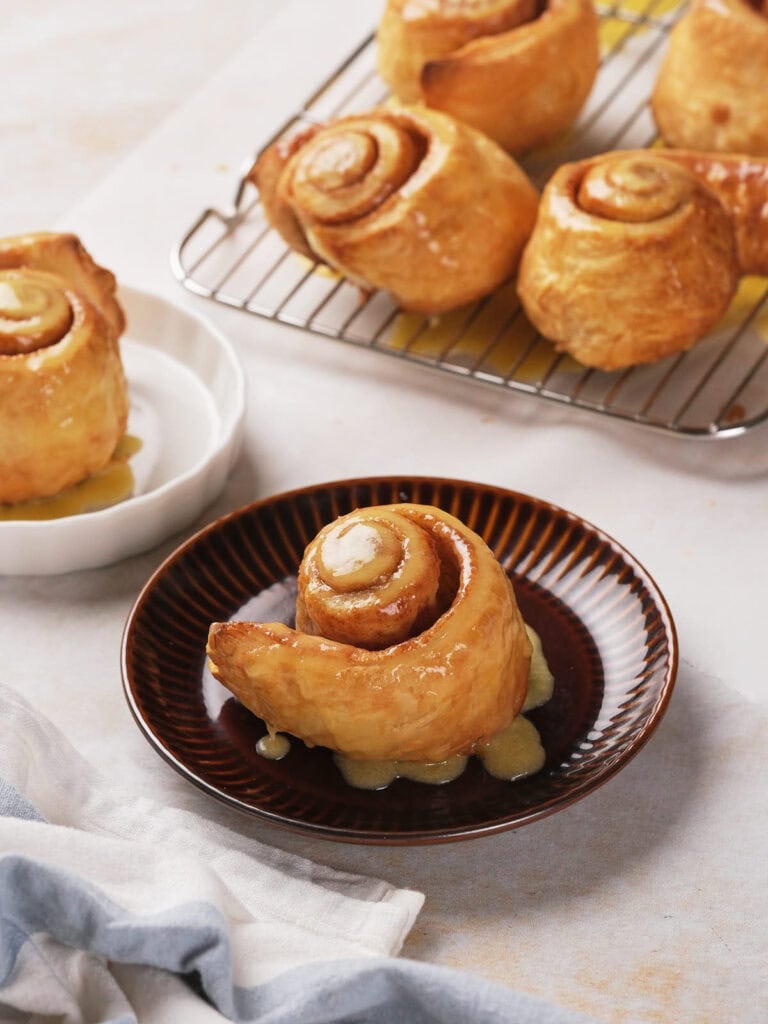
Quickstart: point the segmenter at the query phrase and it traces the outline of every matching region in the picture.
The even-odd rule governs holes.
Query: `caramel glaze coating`
[[[360,510],[330,526],[332,530],[379,528],[403,539],[399,558],[387,539],[373,544],[371,560],[350,558],[350,550],[322,559],[325,578],[340,576],[340,593],[349,597],[353,632],[359,637],[357,645],[296,630],[282,624],[243,622],[215,623],[210,627],[207,651],[211,672],[248,708],[275,729],[296,735],[310,745],[322,745],[352,758],[440,761],[459,753],[466,753],[507,725],[521,709],[527,690],[531,648],[509,579],[481,538],[453,516],[430,506],[404,504]],[[355,622],[359,607],[378,603],[382,619],[390,611],[399,617],[401,605],[412,605],[402,620],[404,638],[376,650],[360,645],[369,639],[365,614]],[[438,617],[414,634],[420,603]],[[414,527],[427,533],[428,542],[417,552],[412,542]],[[314,561],[328,534],[324,531],[304,557]],[[427,581],[422,593],[411,599],[424,567]],[[439,577],[435,591],[434,558],[437,556]]]
[[[443,114],[421,108],[386,107],[340,119],[272,145],[259,157],[249,175],[259,190],[266,217],[292,248],[331,267],[365,290],[384,289],[404,309],[434,314],[468,303],[489,292],[513,274],[535,219],[538,194],[522,170],[502,149],[479,132]]]
[[[125,319],[115,296],[115,279],[109,271],[95,265],[74,235],[38,234],[0,241],[0,502],[14,502],[49,497],[106,465],[126,427],[128,412],[127,390],[117,340]]]
[[[572,124],[593,86],[599,63],[598,21],[591,0],[548,0],[542,6],[532,0],[483,0],[461,3],[444,0],[388,0],[377,31],[379,72],[401,102],[420,102],[448,113],[481,130],[513,155],[553,139]]]
[[[747,155],[711,153],[671,149],[658,151],[660,155],[685,167],[716,194],[729,214],[735,226],[740,270],[742,274],[768,275],[768,158],[751,157]]]
[[[740,273],[734,223],[716,194],[681,164],[651,150],[609,154],[560,167],[543,192],[537,224],[524,255],[518,280],[518,291],[527,315],[540,332],[584,365],[609,370],[650,362],[691,346],[719,320],[734,294]]]
[[[669,44],[657,78],[652,98],[652,110],[661,135],[670,146],[701,150],[768,156],[768,4],[743,0],[692,0],[691,5],[670,34]]]

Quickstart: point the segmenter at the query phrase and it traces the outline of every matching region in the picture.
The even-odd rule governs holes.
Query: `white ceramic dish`
[[[129,388],[130,406],[128,433],[141,439],[142,449],[130,459],[135,479],[134,496],[109,508],[53,520],[0,522],[0,573],[8,575],[47,575],[102,566],[149,549],[191,522],[219,493],[239,452],[245,408],[245,381],[242,367],[229,341],[206,319],[177,307],[162,298],[135,289],[121,288],[120,297],[129,323],[120,345]]]

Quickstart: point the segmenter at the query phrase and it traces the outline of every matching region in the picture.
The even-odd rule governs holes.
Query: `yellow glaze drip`
[[[268,726],[268,733],[259,740],[256,745],[256,751],[263,757],[270,760],[279,760],[286,756],[290,749],[290,740],[283,734],[275,732],[272,728]]]
[[[601,52],[604,57],[622,44],[631,32],[646,32],[646,29],[619,18],[606,16],[599,21],[599,35]]]
[[[511,724],[484,744],[480,745],[475,752],[482,761],[487,772],[497,778],[512,781],[526,777],[540,771],[545,762],[545,752],[537,729],[523,714],[513,720]]]
[[[471,371],[488,373],[504,377],[512,375],[517,379],[532,383],[541,379],[558,359],[558,372],[584,373],[584,368],[568,356],[558,356],[550,342],[544,339],[537,339],[538,333],[520,310],[514,281],[497,290],[477,312],[473,306],[456,309],[425,321],[421,314],[400,312],[397,316],[383,344],[392,349],[408,351],[411,355],[460,365]]]
[[[648,14],[648,0],[624,0],[614,8],[617,16],[606,15],[600,18],[599,25],[599,33],[601,54],[605,56],[623,45],[629,35],[640,35],[648,32],[648,28],[644,25],[633,20],[633,16]],[[659,0],[653,6],[653,16],[660,16],[669,12],[680,6],[683,0]]]
[[[649,9],[649,5],[648,0],[622,0],[617,6],[618,12],[639,15],[644,15],[648,13]],[[685,0],[658,0],[653,5],[653,17],[659,17],[673,11],[682,5]]]
[[[531,627],[526,624],[526,631],[532,646],[532,652],[529,673],[528,692],[522,708],[523,712],[527,711],[545,704],[552,697],[554,686],[554,676],[550,670],[543,652],[542,644],[538,635]]]
[[[747,275],[740,279],[737,291],[729,307],[721,320],[713,330],[717,330],[736,327],[744,321],[760,303],[768,290],[768,278],[754,275]],[[759,312],[751,324],[751,330],[755,331],[764,341],[768,342],[768,314],[764,310]]]
[[[459,777],[465,769],[469,759],[467,755],[458,755],[439,762],[384,760],[356,760],[336,754],[334,760],[346,782],[357,789],[382,790],[399,778],[435,785],[445,784]],[[487,772],[494,777],[510,781],[521,779],[542,770],[546,757],[538,731],[532,723],[521,714],[513,722],[475,750],[474,754],[482,761]],[[525,711],[546,703],[552,697],[554,678],[544,656],[540,638],[532,628],[526,625],[532,649],[528,694],[524,706]],[[256,743],[256,752],[268,759],[279,760],[290,750],[290,740],[267,725],[268,733]]]
[[[0,504],[0,521],[41,521],[58,519],[106,508],[130,497],[134,488],[134,474],[127,460],[141,449],[142,441],[131,435],[124,435],[110,460],[104,468],[77,484],[49,498],[11,504]]]
[[[334,759],[346,782],[356,788],[367,789],[384,789],[397,778],[404,778],[414,781],[431,784],[443,784],[451,781],[461,775],[465,768],[468,760],[467,756],[457,755],[447,760],[438,762],[398,761],[394,760],[368,761],[355,760],[335,754]]]
[[[540,771],[545,761],[545,754],[537,728],[521,714],[508,726],[474,751],[490,775],[508,781],[515,781]],[[460,755],[441,762],[375,761],[359,761],[336,755],[334,759],[346,782],[356,788],[371,789],[384,789],[398,777],[429,784],[443,784],[453,780],[463,773],[469,757]]]

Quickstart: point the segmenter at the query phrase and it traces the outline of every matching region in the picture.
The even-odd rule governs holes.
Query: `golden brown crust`
[[[573,123],[593,86],[599,62],[598,20],[590,0],[550,0],[536,17],[538,5],[513,0],[460,4],[439,0],[389,0],[377,31],[379,71],[401,102],[420,102],[453,115],[484,132],[513,154],[552,140]]]
[[[537,0],[488,0],[484,2],[446,2],[442,0],[387,0],[376,33],[378,62],[380,73],[399,100],[408,103],[423,102],[421,78],[423,67],[430,61],[450,56],[470,41],[485,36],[495,36],[535,19],[537,11]]]
[[[208,637],[209,669],[242,703],[274,728],[361,760],[391,759],[439,761],[458,753],[466,753],[508,724],[521,709],[527,689],[531,647],[507,576],[481,538],[449,514],[428,506],[404,504],[358,511],[335,526],[337,534],[347,526],[390,529],[397,517],[402,517],[406,537],[415,527],[428,533],[429,543],[417,553],[405,542],[397,567],[386,543],[376,553],[370,578],[361,581],[355,565],[340,572],[342,593],[349,597],[353,631],[362,627],[364,640],[371,616],[356,617],[361,605],[377,603],[376,589],[382,592],[379,621],[401,602],[411,606],[403,621],[404,639],[377,650],[294,630],[281,624],[238,622],[212,624]],[[410,578],[409,558],[414,557],[416,574],[434,546],[453,589],[449,605],[428,627],[413,635],[415,618],[410,614],[423,598],[428,606],[435,598],[432,569],[423,593],[409,600],[420,585]],[[332,555],[327,562],[337,567],[350,557],[347,551],[339,561]],[[349,591],[348,583],[365,583],[359,590]],[[316,562],[317,550],[309,550],[307,558]],[[402,574],[408,576],[403,589],[399,590]]]
[[[39,232],[0,239],[0,270],[24,266],[57,274],[66,280],[79,291],[97,308],[107,321],[116,337],[120,336],[125,328],[124,312],[116,297],[117,284],[114,274],[109,270],[96,264],[77,236],[70,233]]]
[[[434,314],[474,300],[494,289],[514,272],[535,218],[538,195],[525,174],[509,156],[482,134],[448,116],[421,108],[387,107],[339,119],[288,144],[273,145],[258,160],[251,174],[260,190],[266,214],[289,245],[324,262],[364,289],[384,289],[404,308]]]
[[[743,274],[768,275],[768,158],[751,157],[747,155],[708,153],[686,150],[660,150],[659,154],[684,166],[716,194],[732,218],[736,229],[740,269]]]
[[[652,108],[660,133],[670,146],[700,150],[768,156],[768,7],[740,0],[692,0],[690,7],[672,31],[667,51],[659,72],[652,99]]]
[[[717,322],[734,295],[739,273],[734,224],[717,196],[684,167],[651,150],[608,154],[559,168],[544,190],[536,227],[521,263],[518,290],[527,315],[541,333],[584,365],[609,370],[650,362],[691,346]]]
[[[79,481],[106,465],[125,429],[128,411],[127,393],[117,340],[125,319],[115,296],[115,278],[110,272],[96,265],[75,237],[70,235],[38,234],[0,241],[0,502],[15,502],[47,497]]]
[[[258,188],[266,218],[293,250],[312,260],[317,258],[310,247],[300,223],[287,202],[281,197],[278,186],[281,176],[290,157],[316,134],[317,128],[311,127],[286,140],[281,140],[265,149],[260,155],[246,177]]]

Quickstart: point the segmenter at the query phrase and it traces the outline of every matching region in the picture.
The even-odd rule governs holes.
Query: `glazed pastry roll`
[[[10,503],[50,496],[90,475],[108,462],[126,428],[128,409],[126,385],[117,339],[124,326],[124,315],[115,297],[115,276],[95,264],[74,235],[32,234],[0,241],[0,501]]]
[[[419,102],[448,113],[480,129],[513,154],[549,141],[573,124],[594,83],[599,61],[598,22],[591,0],[512,0],[388,0],[377,33],[379,72],[399,100],[410,103]]]
[[[691,5],[670,34],[669,45],[658,75],[652,98],[653,114],[662,137],[670,146],[702,150],[768,156],[768,4],[749,0],[692,0]]]
[[[535,219],[538,194],[520,167],[492,141],[473,129],[443,114],[418,108],[383,108],[341,119],[273,144],[259,157],[249,176],[258,188],[267,218],[293,249],[326,264],[365,290],[384,289],[405,309],[433,314],[467,303],[491,291],[514,272]]]
[[[740,271],[734,222],[716,194],[684,166],[652,150],[605,155],[560,167],[544,189],[537,224],[522,260],[517,289],[528,317],[541,333],[586,366],[610,370],[653,361],[690,347],[720,319],[734,294]]]
[[[322,745],[355,760],[397,759],[434,762],[468,752],[509,724],[521,709],[527,692],[531,647],[508,577],[482,539],[453,516],[430,506],[403,504],[360,509],[331,523],[309,544],[300,568],[295,630],[280,623],[229,622],[211,625],[207,651],[212,674],[273,730],[289,732],[311,745]]]

